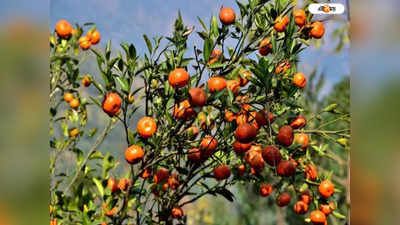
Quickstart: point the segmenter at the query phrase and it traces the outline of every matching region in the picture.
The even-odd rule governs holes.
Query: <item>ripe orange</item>
[[[105,211],[105,215],[110,217],[114,215],[115,215],[116,211],[117,213],[118,208],[116,207],[114,207],[110,210],[108,210],[107,205],[107,203],[105,203],[103,204],[103,208]]]
[[[230,170],[229,166],[225,165],[221,165],[217,167],[216,167],[213,172],[214,178],[218,180],[223,180],[229,178],[231,174],[231,170]]]
[[[303,214],[307,213],[307,212],[309,208],[308,204],[306,204],[306,203],[302,201],[297,201],[299,202],[296,202],[294,206],[293,205],[294,211],[298,214]]]
[[[242,113],[236,116],[236,122],[238,126],[242,125],[248,122],[248,118],[247,114],[243,113]]]
[[[320,211],[321,211],[327,216],[331,214],[332,212],[332,210],[329,204],[321,204],[320,207]]]
[[[244,123],[244,124],[239,125],[235,131],[235,139],[240,142],[244,143],[248,143],[254,140],[254,139],[257,135],[257,130],[255,127],[248,123]]]
[[[272,48],[272,43],[270,43],[270,39],[268,38],[266,38],[264,39],[260,42],[258,50],[260,55],[265,56],[269,54],[271,52]]]
[[[189,100],[185,100],[179,103],[174,106],[173,116],[178,119],[186,119],[191,113],[189,109],[190,109],[190,104]]]
[[[156,171],[156,172],[153,177],[154,183],[157,184],[167,180],[169,177],[169,173],[167,169],[162,167],[160,168]]]
[[[144,117],[140,119],[138,123],[137,128],[139,135],[144,138],[148,138],[150,137],[156,132],[157,128],[157,124],[155,120],[151,117]]]
[[[322,211],[318,210],[315,210],[311,212],[310,218],[312,223],[320,225],[318,224],[324,224],[326,221],[326,216]]]
[[[268,113],[264,111],[261,111],[257,112],[251,112],[250,115],[249,122],[253,121],[253,126],[260,127],[267,125],[268,125],[268,119],[266,118],[266,114],[268,114],[269,118],[269,123],[271,123],[274,121],[274,117],[272,113],[268,112]]]
[[[89,87],[90,86],[92,81],[91,80],[89,76],[84,76],[82,79],[82,85],[85,87]]]
[[[76,128],[73,129],[69,131],[69,136],[73,138],[77,136],[79,134],[79,130]]]
[[[165,191],[167,191],[169,187],[169,184],[167,182],[162,185],[162,189]]]
[[[182,217],[183,216],[183,212],[181,208],[175,207],[171,210],[171,214],[174,219],[178,219]]]
[[[89,39],[92,45],[93,43],[94,45],[99,43],[101,38],[101,36],[98,30],[97,29],[93,31],[91,31],[89,30],[87,34],[87,36]]]
[[[260,145],[258,144],[255,144],[251,145],[251,146],[249,150],[255,151],[260,154],[261,154],[262,149]]]
[[[300,133],[299,135],[298,133],[295,140],[296,144],[300,144],[301,145],[300,148],[305,149],[308,145],[309,142],[308,135],[304,133]]]
[[[190,149],[188,154],[187,157],[188,155],[188,160],[189,160],[194,163],[198,163],[202,161],[201,152],[199,148],[194,148]]]
[[[241,107],[241,111],[242,113],[246,113],[250,111],[251,107],[249,104],[242,104]]]
[[[104,112],[111,116],[117,115],[119,112],[121,107],[122,101],[121,97],[116,93],[111,93],[107,94],[102,103],[102,107]]]
[[[210,65],[216,62],[221,58],[222,54],[222,50],[218,49],[214,49],[211,53],[209,62],[207,63]]]
[[[57,218],[53,218],[52,220],[51,218],[50,225],[57,225]]]
[[[325,32],[324,24],[322,22],[316,21],[318,22],[314,22],[311,26],[311,28],[310,33],[311,37],[318,39],[322,38]]]
[[[307,165],[304,169],[304,172],[306,179],[312,180],[316,180],[318,176],[317,167],[311,164]]]
[[[126,191],[131,184],[131,180],[128,178],[123,178],[119,180],[118,184],[118,188],[122,191]]]
[[[277,32],[284,32],[289,22],[289,20],[288,16],[284,16],[283,18],[281,17],[279,17],[276,19],[274,27]]]
[[[219,91],[224,89],[227,85],[225,78],[218,76],[214,76],[209,79],[207,83],[210,90],[213,94],[215,91]]]
[[[302,73],[298,73],[294,75],[293,80],[293,84],[300,88],[304,88],[305,87],[307,82],[306,83],[306,78],[304,74]]]
[[[70,103],[70,107],[74,109],[77,109],[78,108],[80,104],[79,100],[74,98],[75,99],[73,99],[68,103]]]
[[[277,204],[279,207],[283,207],[288,205],[289,203],[290,205],[291,197],[288,193],[284,192],[285,193],[280,194],[277,200]]]
[[[228,7],[223,7],[220,9],[219,18],[222,24],[226,25],[230,25],[234,23],[235,21],[235,13],[233,9]]]
[[[236,154],[239,155],[243,155],[246,151],[250,149],[251,145],[251,143],[242,143],[238,141],[235,141],[233,145],[233,148]]]
[[[207,98],[206,94],[202,88],[192,88],[189,90],[190,100],[192,104],[192,105],[196,106],[200,106],[200,107],[205,105],[207,100]]]
[[[59,37],[66,38],[67,38],[71,35],[72,29],[73,29],[71,25],[68,21],[64,20],[61,20],[57,22],[56,27],[56,33],[57,33]]]
[[[299,162],[295,159],[290,156],[289,160],[292,162],[295,167],[297,167],[299,164]]]
[[[287,60],[283,60],[282,62],[278,63],[277,67],[275,68],[275,72],[276,74],[280,74],[283,73],[283,74],[287,72],[287,70],[291,68],[291,65],[289,61]]]
[[[284,160],[280,162],[277,167],[277,174],[280,176],[285,177],[289,177],[294,175],[296,171],[296,167],[295,166],[291,161],[287,160]]]
[[[179,185],[180,184],[178,178],[178,174],[174,173],[172,175],[171,173],[171,177],[170,175],[167,182],[169,187],[170,188],[173,190],[177,190],[176,189]]]
[[[87,50],[91,47],[91,43],[89,38],[87,36],[83,36],[79,38],[79,44],[82,50]]]
[[[301,128],[305,126],[307,121],[306,120],[302,115],[300,115],[298,116],[291,121],[290,125],[293,129],[297,129]]]
[[[240,71],[240,74],[238,78],[239,78],[240,85],[241,87],[245,86],[248,82],[248,79],[246,78],[251,77],[252,73],[251,75],[251,72],[244,69]]]
[[[311,203],[312,199],[312,197],[308,191],[303,191],[300,196],[301,201],[303,201],[306,205],[307,203],[307,205]]]
[[[142,148],[140,146],[136,145],[132,145],[126,149],[125,152],[125,157],[126,161],[130,164],[136,164],[142,160],[144,156],[144,152]]]
[[[294,18],[296,25],[299,25],[297,26],[302,27],[306,22],[306,14],[304,10],[302,9],[297,9],[293,11],[293,16],[296,18]]]
[[[246,169],[245,165],[242,164],[238,166],[237,171],[238,169],[238,174],[241,175],[245,174],[246,173]]]
[[[332,196],[334,192],[334,185],[331,181],[327,180],[323,181],[322,181],[319,186],[319,191],[320,195],[326,198],[328,198]]]
[[[237,80],[228,80],[226,83],[227,87],[235,94],[237,94],[240,89],[240,82]]]
[[[258,150],[253,148],[253,149],[248,150],[245,154],[245,161],[255,170],[261,171],[264,167],[264,160],[261,154]]]
[[[146,168],[143,172],[142,171],[141,178],[145,179],[151,176],[152,170],[151,166],[150,168]]]
[[[190,78],[188,73],[185,69],[181,68],[178,68],[170,72],[168,79],[170,85],[174,88],[180,88],[184,86],[188,83],[189,79]]]
[[[225,110],[225,119],[227,122],[231,122],[237,118],[237,116],[232,112],[226,109]]]
[[[115,178],[109,178],[107,181],[107,186],[111,191],[113,193],[118,191],[118,186],[117,182]]]
[[[286,147],[290,146],[292,144],[294,137],[293,130],[290,126],[286,125],[281,127],[278,133],[277,139],[280,144]]]
[[[272,185],[263,183],[262,185],[261,183],[260,190],[260,194],[262,197],[266,197],[267,196],[273,192],[273,188]]]
[[[270,165],[270,166],[274,166],[274,167],[278,165],[281,160],[282,159],[281,154],[279,150],[276,146],[266,146],[262,151],[262,156],[266,163]]]
[[[69,93],[65,93],[63,97],[66,103],[67,102],[68,103],[72,101],[74,98],[73,94]]]
[[[200,147],[202,158],[207,158],[213,154],[218,145],[218,140],[210,136],[207,136],[201,141],[200,146]]]

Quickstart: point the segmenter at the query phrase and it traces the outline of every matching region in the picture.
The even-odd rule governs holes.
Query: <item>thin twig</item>
[[[102,143],[109,132],[111,128],[112,122],[113,124],[112,119],[109,119],[109,121],[102,133],[101,136],[98,137],[95,143],[89,151],[86,157],[78,169],[77,169],[75,174],[71,181],[65,189],[63,193],[65,195],[67,194],[69,190],[75,182],[77,179],[81,171],[87,163],[89,159],[92,154],[101,144]]]

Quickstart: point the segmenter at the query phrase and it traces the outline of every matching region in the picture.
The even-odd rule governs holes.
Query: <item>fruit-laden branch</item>
[[[328,130],[299,130],[294,132],[299,133],[315,133],[328,134],[332,134],[345,135],[341,133],[349,132],[351,130],[349,129],[343,129],[341,130],[334,131]]]
[[[64,190],[63,193],[65,195],[67,194],[69,190],[72,186],[74,184],[83,168],[85,167],[90,157],[97,148],[101,145],[105,138],[109,133],[112,128],[113,121],[114,120],[110,119],[109,120],[101,135],[96,139],[96,141],[90,150],[85,158],[82,163],[76,171],[74,176],[71,181]]]

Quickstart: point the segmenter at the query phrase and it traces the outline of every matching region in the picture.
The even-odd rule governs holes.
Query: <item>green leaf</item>
[[[228,91],[228,103],[231,105],[233,101],[234,97],[233,93],[229,88]]]
[[[335,104],[328,105],[330,106],[325,107],[323,111],[326,112],[330,112],[334,110],[335,108],[336,110],[337,104],[333,103]]]
[[[128,129],[128,135],[129,145],[131,145],[136,142],[135,141],[134,135],[131,129]]]
[[[216,62],[210,65],[209,66],[210,69],[216,69],[221,68],[227,65],[227,63],[222,63]]]
[[[145,41],[150,54],[152,54],[153,49],[152,44],[147,35],[144,34],[143,37]]]
[[[214,93],[215,94],[211,96],[211,99],[218,99],[225,93],[225,89],[218,91]]]
[[[337,218],[340,219],[346,219],[346,216],[343,215],[336,211],[333,211],[332,214],[333,215]]]
[[[272,48],[272,52],[275,53],[277,52],[277,43],[275,35],[271,35],[271,40]]]
[[[229,56],[232,57],[234,52],[234,49],[232,47],[228,47]]]
[[[295,30],[295,23],[293,15],[292,17],[291,15],[289,25],[287,29],[287,36],[292,37],[293,34]]]
[[[212,35],[216,38],[217,38],[219,34],[218,29],[218,21],[216,17],[214,15],[211,20],[210,30]]]
[[[80,166],[83,160],[84,155],[82,151],[80,149],[76,148],[72,151],[76,154],[77,165],[78,165]]]
[[[96,128],[92,128],[94,129],[89,130],[88,135],[90,137],[94,136],[97,132],[98,129]]]
[[[243,4],[241,3],[237,0],[236,1],[236,2],[240,9],[241,15],[243,18],[246,14],[247,16],[247,7]]]
[[[129,84],[127,80],[127,79],[117,76],[115,79],[118,81],[121,87],[122,91],[126,92],[124,93],[129,93],[129,88],[130,90]]]
[[[204,30],[205,30],[207,33],[208,29],[203,20],[199,17],[197,17]]]
[[[101,109],[102,107],[102,105],[99,100],[90,96],[89,97],[92,101],[94,103],[100,107]]]
[[[109,40],[106,46],[105,51],[105,57],[108,61],[111,55],[111,40]]]
[[[93,182],[94,182],[102,198],[104,195],[104,189],[101,183],[98,179],[94,178],[93,177]]]
[[[134,45],[132,44],[130,44],[129,49],[129,54],[131,59],[135,59],[136,57],[136,49]]]
[[[123,42],[119,45],[123,48],[124,52],[125,50],[126,58],[130,58],[130,56],[129,45],[125,42]]]
[[[94,151],[90,156],[89,158],[90,160],[95,159],[103,159],[104,157],[102,153],[98,151]]]
[[[208,62],[210,58],[210,56],[212,49],[211,51],[212,45],[212,41],[208,38],[207,37],[204,41],[203,52],[203,54],[205,62]]]

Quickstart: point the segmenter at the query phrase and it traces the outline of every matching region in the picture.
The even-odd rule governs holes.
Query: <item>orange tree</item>
[[[300,115],[303,110],[298,101],[306,84],[306,76],[295,68],[299,53],[309,45],[312,38],[321,38],[325,32],[323,23],[312,20],[312,15],[294,7],[291,1],[276,1],[250,0],[245,3],[237,3],[240,9],[238,16],[230,7],[222,7],[218,19],[213,15],[208,26],[199,18],[203,30],[196,32],[204,42],[201,48],[196,47],[189,51],[187,41],[194,29],[185,26],[180,15],[175,22],[173,35],[169,37],[144,38],[149,52],[139,57],[133,44],[121,43],[122,51],[112,55],[110,40],[103,51],[94,48],[102,37],[94,24],[74,27],[66,21],[59,21],[50,37],[51,50],[50,59],[50,142],[51,150],[50,171],[52,180],[50,210],[52,224],[186,224],[184,207],[206,195],[220,195],[232,202],[235,198],[228,188],[238,182],[251,183],[259,187],[260,196],[275,198],[279,207],[284,207],[298,197],[294,210],[300,214],[306,214],[305,219],[316,224],[326,224],[326,218],[335,207],[330,198],[337,190],[329,175],[318,175],[318,163],[313,161],[313,154],[324,155],[324,149],[308,147],[317,145],[316,140],[309,139],[309,133],[326,133],[346,137],[349,130],[304,130],[307,120]],[[126,143],[124,151],[102,153],[98,150],[113,129],[122,129]],[[97,129],[87,125],[91,120],[89,110],[99,111],[110,117],[104,128],[94,141],[88,141],[96,136]],[[100,76],[85,75],[80,72],[81,63],[92,53],[97,60]],[[114,158],[118,154],[123,154],[130,171],[126,176],[112,176],[120,163]],[[136,128],[132,127],[132,117],[141,107],[146,115],[138,121]],[[99,93],[87,98],[81,96],[82,88],[92,87]],[[322,111],[332,112],[334,105]],[[140,101],[135,101],[135,97],[139,96]]]

